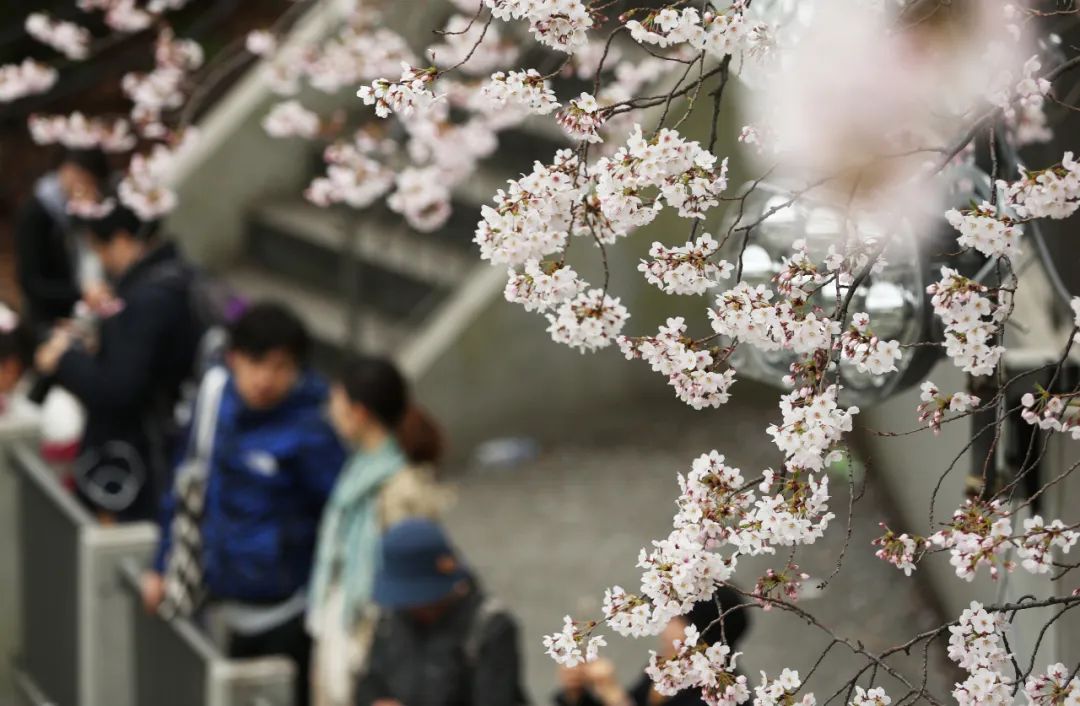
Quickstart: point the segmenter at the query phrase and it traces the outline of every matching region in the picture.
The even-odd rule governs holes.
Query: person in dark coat
[[[288,656],[297,667],[294,703],[299,706],[308,704],[308,672],[312,642],[303,625],[320,516],[346,458],[346,449],[335,433],[327,415],[328,385],[309,367],[310,339],[301,321],[285,306],[269,302],[254,303],[230,328],[224,367],[214,367],[204,376],[200,397],[215,387],[217,404],[198,406],[189,433],[188,458],[181,460],[161,512],[161,538],[152,568],[142,578],[142,601],[149,612],[201,618],[229,656],[239,658],[275,655]],[[195,512],[189,486],[184,486],[192,451],[196,454],[204,414],[211,414],[205,464]],[[188,519],[197,525],[197,542],[184,526]],[[193,573],[186,564],[190,559],[198,568]]]
[[[382,537],[380,561],[375,578],[373,599],[385,612],[377,625],[367,668],[358,682],[355,706],[517,706],[526,702],[521,684],[517,621],[494,600],[486,596],[459,559],[439,525],[428,519],[412,518],[391,527]]]
[[[157,512],[160,483],[167,471],[178,436],[172,419],[181,384],[190,376],[202,332],[191,302],[192,268],[184,261],[175,245],[157,240],[157,223],[142,223],[131,211],[119,206],[104,218],[88,222],[88,244],[99,258],[116,294],[98,323],[96,334],[72,325],[57,328],[35,354],[36,370],[72,393],[87,410],[87,426],[75,473],[79,496],[104,518],[126,521],[154,518]]]
[[[594,662],[560,670],[561,689],[555,696],[556,706],[704,706],[700,690],[688,689],[669,697],[657,693],[650,678],[644,672],[629,690],[624,690],[617,681],[613,665],[609,661],[601,659]],[[746,608],[732,609],[745,603],[737,592],[722,585],[714,594],[713,599],[697,603],[688,615],[671,620],[660,635],[662,644],[659,654],[672,657],[675,653],[673,643],[684,638],[686,627],[691,624],[696,627],[704,643],[711,644],[724,640],[735,652],[748,627],[749,620]],[[724,611],[722,626],[718,621]]]
[[[74,150],[66,153],[57,169],[43,176],[35,183],[34,192],[17,215],[14,231],[17,276],[23,300],[24,316],[33,330],[40,335],[46,333],[57,320],[70,316],[74,305],[86,294],[96,297],[100,292],[84,292],[80,274],[81,264],[87,262],[85,250],[79,238],[79,222],[68,213],[68,204],[73,200],[97,201],[108,179],[108,166],[104,154],[95,150]]]

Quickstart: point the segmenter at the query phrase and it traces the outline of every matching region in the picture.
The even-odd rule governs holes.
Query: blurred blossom
[[[965,0],[951,4],[914,23],[898,16],[897,5],[889,0],[810,0],[797,5],[779,0],[761,6],[767,20],[793,26],[783,46],[775,47],[765,62],[747,68],[753,90],[747,122],[770,135],[769,151],[779,154],[791,177],[812,180],[830,177],[834,195],[847,201],[854,192],[862,208],[907,213],[936,209],[941,200],[934,184],[925,177],[928,166],[938,167],[945,150],[992,106],[1007,106],[1019,97],[1027,106],[1014,122],[1026,124],[1030,134],[1039,134],[1038,116],[1044,86],[1032,75],[1039,64],[1031,64],[1031,48],[1008,22],[1004,0]]]

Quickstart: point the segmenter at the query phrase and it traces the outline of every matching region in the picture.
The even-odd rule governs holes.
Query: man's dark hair
[[[231,326],[229,332],[229,350],[247,355],[258,360],[274,350],[285,350],[301,367],[306,366],[310,354],[311,342],[308,331],[302,322],[290,308],[276,302],[265,301],[251,305]]]
[[[106,184],[110,175],[110,170],[108,160],[104,152],[98,149],[67,149],[60,158],[60,165],[69,164],[79,167],[91,175],[103,188]]]
[[[134,212],[122,205],[117,204],[110,212],[101,218],[94,219],[90,218],[81,219],[80,223],[87,228],[95,239],[105,243],[109,243],[122,232],[126,232],[136,239],[151,240],[157,233],[161,221],[143,221]]]
[[[696,603],[686,616],[686,620],[697,628],[702,640],[708,644],[724,641],[734,649],[745,634],[749,626],[749,610],[744,606],[745,602],[737,592],[726,586],[720,586],[711,599]],[[722,624],[719,620],[723,616]]]

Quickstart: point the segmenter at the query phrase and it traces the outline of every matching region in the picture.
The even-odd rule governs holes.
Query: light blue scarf
[[[406,460],[395,441],[389,439],[375,451],[355,453],[339,477],[328,501],[321,521],[310,594],[310,612],[317,616],[325,607],[328,593],[335,576],[340,584],[344,600],[343,616],[347,626],[351,626],[372,595],[375,572],[380,558],[378,550],[379,526],[377,500],[382,484],[406,465]]]

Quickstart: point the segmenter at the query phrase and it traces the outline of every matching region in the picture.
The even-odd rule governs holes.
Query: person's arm
[[[130,302],[108,322],[101,344],[101,350],[96,356],[77,348],[69,349],[60,360],[55,375],[56,381],[78,398],[87,408],[90,414],[106,414],[130,410],[145,398],[153,384],[153,361],[161,349],[161,341],[170,334],[168,328],[179,318],[172,313],[177,304],[166,292],[150,291]]]
[[[518,631],[515,621],[509,615],[500,613],[492,616],[484,630],[484,637],[473,668],[472,680],[472,706],[517,706],[519,699],[520,675],[521,663],[518,645]]]
[[[73,278],[46,277],[43,273],[43,254],[42,250],[45,239],[56,226],[47,213],[36,201],[28,203],[20,210],[15,227],[14,234],[16,249],[18,278],[22,289],[30,300],[57,308],[70,310],[79,299],[81,294]]]

